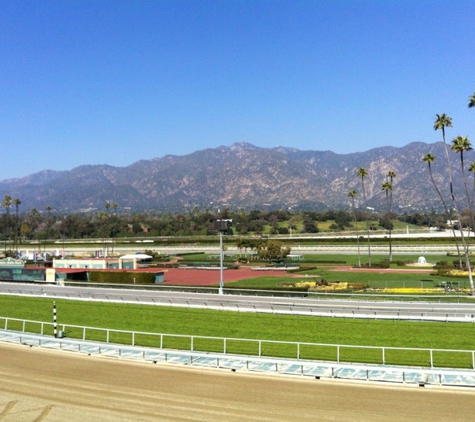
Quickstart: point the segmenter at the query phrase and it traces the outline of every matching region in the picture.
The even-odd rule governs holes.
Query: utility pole
[[[220,243],[220,278],[218,294],[223,295],[224,293],[223,289],[224,287],[223,261],[224,256],[223,245],[223,233],[226,233],[228,229],[228,223],[233,221],[230,219],[217,219],[215,222],[215,229],[219,231]]]

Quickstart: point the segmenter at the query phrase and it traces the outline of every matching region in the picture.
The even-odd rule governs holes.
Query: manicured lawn
[[[475,325],[467,323],[427,323],[396,321],[377,321],[283,315],[273,315],[165,307],[56,300],[58,324],[66,324],[145,332],[220,337],[314,343],[398,347],[454,349],[475,350]],[[0,296],[0,316],[52,322],[52,299]],[[421,353],[394,351],[389,353],[386,362],[426,366],[428,362],[427,352]],[[379,363],[380,351],[345,349],[341,360]],[[304,346],[301,351],[301,357],[306,358],[335,360],[334,347]],[[471,355],[456,353],[439,356],[437,365],[450,367],[470,367]],[[295,357],[295,346],[266,344],[262,353],[269,355]],[[233,353],[257,353],[256,343],[230,342],[227,351]],[[194,346],[199,350],[219,351],[222,347],[219,340],[201,339]],[[165,347],[176,348],[189,348],[189,340],[168,337]],[[146,336],[137,336],[136,344],[157,346],[159,340]],[[116,332],[110,335],[113,342],[130,342],[130,335]],[[66,337],[80,337],[80,330],[67,329]],[[93,339],[104,340],[104,334],[97,333]]]

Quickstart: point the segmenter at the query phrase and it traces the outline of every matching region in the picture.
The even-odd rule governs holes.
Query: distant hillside
[[[0,181],[0,196],[9,195],[22,201],[21,210],[28,210],[34,207],[41,211],[48,207],[64,213],[103,209],[106,201],[116,203],[121,210],[140,211],[175,212],[189,210],[194,208],[223,207],[251,209],[308,209],[349,208],[348,190],[354,189],[359,192],[358,205],[362,207],[361,180],[357,176],[357,168],[364,167],[368,172],[365,183],[369,206],[381,210],[385,210],[385,194],[381,187],[389,170],[396,171],[393,189],[393,208],[398,211],[406,211],[441,209],[438,197],[430,181],[427,163],[422,162],[422,157],[430,152],[438,159],[432,166],[434,175],[442,191],[448,196],[443,143],[430,144],[415,142],[401,148],[389,147],[376,148],[362,153],[338,154],[328,151],[305,151],[289,148],[259,148],[247,143],[237,143],[227,147],[200,150],[186,156],[171,156],[139,161],[127,167],[114,167],[106,165],[87,165],[60,172],[46,170],[23,178]],[[462,190],[461,177],[459,173],[455,177],[457,192]],[[451,152],[454,168],[459,168],[459,156]],[[468,164],[475,159],[474,152],[465,153],[465,159]]]

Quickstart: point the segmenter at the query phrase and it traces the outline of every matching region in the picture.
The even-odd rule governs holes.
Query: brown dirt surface
[[[473,420],[473,409],[475,405],[475,392],[464,389],[459,390],[351,383],[278,376],[266,376],[219,370],[198,370],[191,368],[131,362],[116,359],[96,357],[61,351],[54,351],[0,343],[0,418],[1,422],[112,421],[203,421],[210,422],[259,421],[264,422],[287,421],[349,421],[360,422],[387,421],[442,421],[453,422]]]
[[[160,270],[165,272],[164,276],[165,280],[164,284],[171,285],[217,286],[219,284],[220,274],[219,269],[213,270],[206,270],[169,268]],[[279,270],[257,271],[247,267],[242,267],[238,269],[228,269],[223,271],[223,278],[225,283],[257,277],[269,276],[295,278],[297,274],[290,274],[285,271]],[[348,266],[334,268],[334,271],[363,272],[370,272],[383,274],[388,273],[425,274],[429,274],[434,270],[430,269],[387,269],[365,268],[359,268]]]
[[[220,273],[219,268],[214,270],[183,269],[171,268],[169,269],[164,269],[164,284],[171,285],[215,286],[219,285],[220,277]],[[257,277],[268,276],[290,277],[286,271],[273,270],[263,271],[256,271],[246,267],[243,268],[223,270],[223,277],[224,283],[246,279]]]

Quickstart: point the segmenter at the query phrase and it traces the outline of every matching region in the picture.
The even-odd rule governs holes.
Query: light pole
[[[228,223],[232,222],[232,220],[230,219],[219,219],[215,221],[215,229],[219,230],[220,246],[220,278],[218,294],[222,295],[224,293],[223,289],[224,285],[223,268],[223,232],[227,232],[228,228]]]

